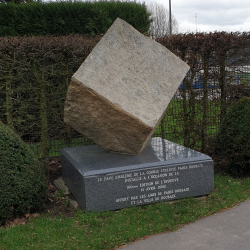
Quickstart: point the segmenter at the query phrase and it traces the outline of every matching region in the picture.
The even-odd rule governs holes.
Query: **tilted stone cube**
[[[150,38],[143,35],[123,20],[117,18],[104,36],[92,51],[77,71],[72,77],[68,90],[65,104],[64,115],[64,121],[75,129],[107,150],[131,154],[139,154],[146,145],[160,122],[172,98],[189,69],[189,66],[164,47]]]

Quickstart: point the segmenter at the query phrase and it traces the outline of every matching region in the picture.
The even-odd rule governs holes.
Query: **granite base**
[[[121,209],[121,208],[152,203],[169,201],[182,198],[206,195],[213,191],[214,187],[214,181],[213,162],[210,157],[199,152],[187,148],[161,138],[152,138],[148,143],[144,150],[138,155],[130,155],[107,152],[102,147],[95,145],[67,148],[61,149],[62,178],[74,196],[81,207],[90,211],[97,211]]]

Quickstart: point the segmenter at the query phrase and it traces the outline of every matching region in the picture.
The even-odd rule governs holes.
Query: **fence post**
[[[208,75],[208,67],[210,52],[205,51],[203,56],[204,64],[203,84],[203,111],[202,130],[201,132],[202,136],[202,142],[201,151],[204,152],[206,151],[207,139],[207,128],[208,110],[208,89],[207,85]]]
[[[224,116],[225,116],[226,110],[226,97],[225,78],[226,74],[225,71],[225,67],[226,51],[224,51],[220,53],[219,58],[219,64],[220,70],[219,81],[221,92],[221,106],[220,117],[220,121],[221,123]]]
[[[68,147],[70,147],[72,142],[70,125],[64,123],[66,128],[66,142]],[[66,91],[67,91],[69,84],[69,70],[68,66],[69,67],[67,59],[66,60],[66,80],[65,78],[66,88],[67,86]],[[66,97],[66,92],[65,95]]]
[[[163,135],[161,135],[163,139],[166,139],[165,122],[165,118],[166,114],[164,112],[164,115],[160,123],[161,129],[161,134]]]
[[[36,79],[39,84],[40,103],[40,107],[41,127],[41,142],[42,160],[45,174],[49,175],[48,174],[48,166],[49,150],[48,131],[47,121],[46,100],[46,86],[44,78],[44,61],[43,63],[42,70],[41,74],[39,74],[36,68],[34,60],[31,64],[31,67],[33,71],[34,75]]]
[[[185,147],[189,147],[190,139],[189,135],[188,122],[188,108],[186,95],[187,93],[187,81],[186,77],[183,81],[183,87],[182,91],[183,103],[184,126],[184,145]]]
[[[191,136],[190,135],[192,130],[194,130],[195,123],[194,125],[195,117],[195,94],[193,90],[192,84],[196,73],[194,69],[195,68],[191,68],[191,76],[190,80],[188,84],[188,90],[190,98],[189,101],[189,114],[188,135],[189,139],[188,144],[186,147],[194,147],[195,145],[195,138],[193,138],[192,145],[190,140],[191,138]]]
[[[190,141],[190,136],[188,126],[189,128],[188,123],[189,123],[188,120],[189,116],[188,111],[187,96],[187,89],[188,81],[186,77],[183,79],[182,90],[179,90],[182,92],[183,104],[182,102],[183,110],[183,115],[184,127],[183,131],[184,135],[184,145],[185,147],[189,147]],[[181,58],[184,62],[185,61],[186,51],[182,51]]]

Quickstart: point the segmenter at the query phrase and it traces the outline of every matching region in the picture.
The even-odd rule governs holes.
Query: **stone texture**
[[[214,185],[213,161],[210,157],[198,152],[160,138],[151,138],[144,150],[138,155],[131,155],[111,153],[106,151],[97,145],[67,148],[61,150],[62,177],[68,187],[81,207],[90,211],[114,210],[126,207],[135,206],[152,203],[169,201],[192,196],[198,196],[205,195],[213,191]]]
[[[77,209],[79,208],[79,204],[77,202],[74,198],[72,194],[68,188],[65,184],[66,183],[62,180],[64,179],[56,179],[58,180],[54,180],[54,184],[58,190],[64,191],[63,192],[63,194],[65,198],[69,201],[69,206],[73,209]]]
[[[68,188],[65,184],[65,182],[61,179],[56,179],[58,180],[54,180],[54,184],[58,190],[62,190],[64,195],[64,196],[68,195],[72,194],[71,193]]]
[[[168,105],[186,74],[189,69],[189,66],[164,47],[150,38],[143,35],[137,31],[130,25],[118,18],[73,76],[66,97],[64,121],[75,129],[107,150],[133,154],[139,154],[146,145],[148,141],[157,127]]]
[[[75,209],[75,210],[79,209],[79,205],[75,200],[69,199],[69,204],[71,209]]]

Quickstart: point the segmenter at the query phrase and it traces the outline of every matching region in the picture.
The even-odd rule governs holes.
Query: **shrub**
[[[23,142],[17,134],[15,134],[13,130],[6,126],[0,121],[0,178],[0,225],[6,220],[12,216],[20,215],[37,210],[42,207],[46,197],[46,179],[40,163],[31,151],[28,145]]]
[[[228,161],[227,172],[231,174],[241,176],[249,174],[250,170],[250,113],[250,98],[244,97],[237,102],[225,116],[222,122],[218,133],[215,142],[215,154],[219,156],[223,156],[227,157]]]
[[[149,18],[150,14],[147,10],[146,5],[143,3],[128,1],[60,1],[52,2],[40,1],[23,4],[16,4],[12,2],[7,4],[0,1],[0,36],[22,36],[26,35],[33,36],[43,36],[47,34],[59,36],[59,35],[78,34],[90,34],[94,36],[100,34],[105,33],[110,26],[116,19],[118,17],[126,21],[139,31],[143,33],[148,31],[152,20]]]

